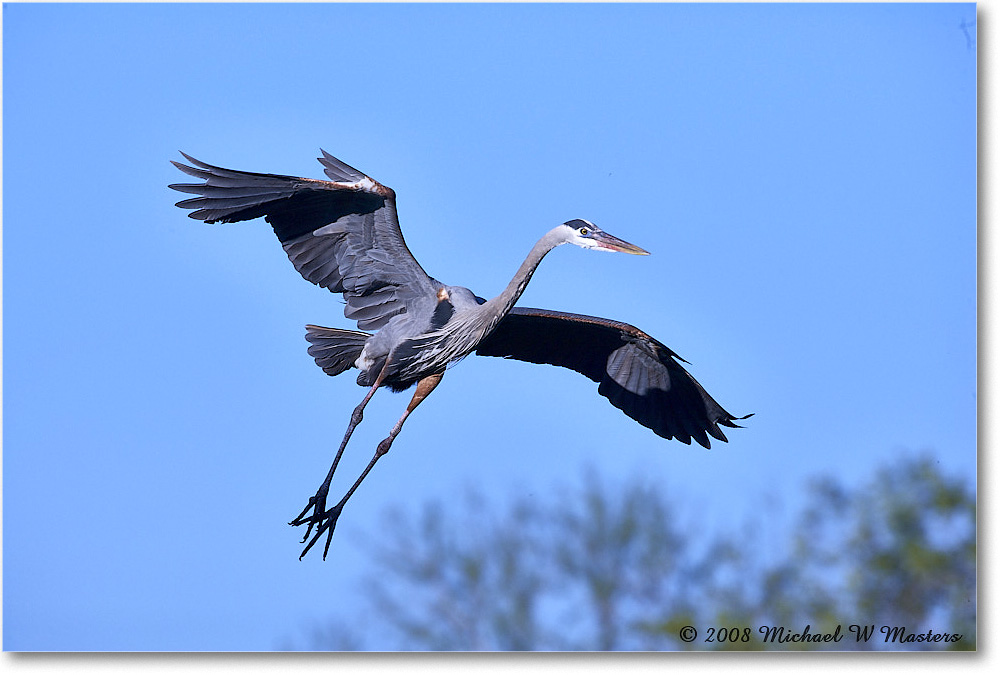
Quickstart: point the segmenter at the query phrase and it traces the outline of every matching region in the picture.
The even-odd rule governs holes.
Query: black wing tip
[[[364,178],[369,178],[365,172],[361,171],[329,153],[320,147],[321,157],[316,158],[324,167],[324,171],[328,177],[335,181],[346,178],[356,180],[360,180]]]
[[[196,167],[200,167],[205,168],[209,166],[203,162],[182,151],[178,150],[178,151],[185,159]],[[175,160],[169,160],[174,166],[182,170],[187,169],[191,169],[192,167]]]
[[[715,420],[704,430],[714,438],[722,442],[728,443],[729,442],[719,425],[731,428],[745,428],[744,426],[735,423],[736,420],[744,420],[754,415],[754,412],[746,415],[738,417],[728,415]],[[703,442],[701,438],[696,439],[701,445],[707,449],[711,449],[711,441],[706,437]]]
[[[740,420],[744,420],[754,416],[755,413],[750,413],[743,416],[736,417],[731,415],[726,418],[721,419],[717,420],[717,423],[732,428],[746,428],[742,425],[736,424],[735,421]]]
[[[727,414],[726,416],[712,421],[706,428],[702,430],[702,437],[695,436],[695,440],[701,445],[707,449],[711,449],[711,442],[707,436],[709,435],[719,441],[729,443],[728,439],[720,427],[720,425],[730,428],[745,428],[744,426],[735,423],[736,420],[744,420],[755,415],[752,413],[738,417]],[[677,440],[684,440],[679,438]]]
[[[196,188],[200,188],[207,184],[209,177],[220,168],[200,161],[181,151],[179,151],[193,166],[174,160],[169,160],[176,168],[184,173],[199,179],[205,179],[206,183],[189,184],[172,184],[168,186],[173,189],[186,192],[197,192]]]
[[[203,177],[203,171],[197,168],[181,162],[173,160],[169,160],[176,168],[186,174],[200,178]],[[174,188],[174,185],[169,186]]]
[[[728,439],[716,423],[713,423],[703,429],[700,437],[696,437],[696,439],[701,446],[709,450],[711,449],[711,441],[709,437],[710,436],[718,441],[729,443]]]

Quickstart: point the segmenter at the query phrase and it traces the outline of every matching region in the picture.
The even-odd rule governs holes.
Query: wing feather
[[[599,383],[598,392],[630,417],[662,437],[690,444],[692,439],[705,447],[710,447],[709,435],[720,441],[728,440],[718,426],[739,427],[734,421],[738,419],[723,409],[679,363],[682,359],[674,352],[644,332],[628,324],[599,318],[531,308],[515,308],[476,349],[477,355],[505,357],[535,363],[556,365],[574,370]]]
[[[202,179],[203,183],[169,185],[173,189],[198,196],[178,202],[176,206],[193,210],[188,216],[211,223],[244,221],[263,216],[273,229],[295,268],[310,282],[345,296],[345,316],[356,319],[362,330],[378,330],[388,320],[436,294],[441,285],[426,274],[407,247],[397,221],[394,191],[323,151],[319,159],[330,181],[232,170],[211,165],[182,153],[191,165],[173,162],[184,173]],[[366,299],[377,294],[375,303]]]

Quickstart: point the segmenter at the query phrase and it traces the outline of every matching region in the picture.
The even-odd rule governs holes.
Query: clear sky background
[[[461,494],[469,485],[497,501],[578,483],[588,465],[615,482],[639,475],[657,482],[705,529],[731,526],[775,501],[791,512],[801,502],[806,479],[823,472],[854,483],[902,452],[931,451],[946,472],[976,479],[976,74],[974,4],[943,5],[670,6],[8,5],[3,8],[3,367],[3,647],[8,650],[267,650],[295,641],[330,617],[363,622],[364,537],[376,537],[385,509]],[[501,291],[537,238],[558,223],[580,216],[653,253],[648,259],[562,247],[545,259],[520,304],[609,317],[638,325],[690,361],[693,375],[733,414],[757,414],[711,451],[661,439],[612,407],[586,378],[561,369],[472,357],[448,373],[344,511],[328,560],[298,560],[300,531],[287,526],[322,480],[354,405],[364,396],[351,374],[327,378],[306,353],[304,323],[349,327],[339,299],[297,275],[264,221],[210,226],[189,219],[166,184],[186,180],[168,161],[186,153],[231,168],[320,177],[319,146],[395,189],[407,244],[430,275],[489,297]],[[334,498],[354,480],[409,399],[385,392],[374,398],[338,472]]]

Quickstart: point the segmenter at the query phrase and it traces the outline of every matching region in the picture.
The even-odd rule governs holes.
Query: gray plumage
[[[710,446],[709,436],[726,441],[719,425],[734,427],[736,418],[724,410],[678,362],[681,357],[633,326],[610,320],[514,306],[546,253],[567,242],[586,248],[646,255],[645,251],[608,234],[586,220],[571,220],[550,230],[536,243],[502,294],[485,301],[466,288],[446,285],[429,276],[409,252],[397,221],[394,191],[323,151],[319,159],[329,180],[237,171],[214,166],[184,155],[191,165],[174,162],[178,169],[205,182],[169,186],[198,196],[176,203],[197,220],[226,223],[264,217],[273,229],[293,265],[306,280],[345,297],[345,317],[357,322],[358,331],[307,325],[309,353],[327,374],[336,375],[357,366],[359,383],[371,389],[356,410],[325,482],[292,525],[309,525],[304,540],[317,528],[302,555],[327,531],[326,550],[343,505],[393,441],[407,416],[435,387],[448,366],[472,353],[568,367],[599,383],[599,393],[632,418],[663,437]],[[416,384],[418,388],[408,408],[359,479],[336,507],[324,509],[332,475],[369,399],[381,385],[399,392]]]

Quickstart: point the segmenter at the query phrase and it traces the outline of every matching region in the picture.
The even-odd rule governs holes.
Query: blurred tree
[[[779,551],[765,550],[758,523],[748,522],[738,535],[709,535],[693,526],[684,529],[663,493],[638,480],[620,488],[606,487],[594,472],[588,472],[580,490],[558,492],[551,502],[522,497],[500,518],[473,494],[467,495],[461,515],[447,513],[439,502],[427,505],[416,519],[401,511],[388,514],[386,529],[373,544],[374,570],[367,582],[379,628],[378,649],[479,650],[874,649],[976,649],[976,499],[963,482],[942,476],[932,458],[904,458],[880,470],[868,484],[852,490],[831,479],[814,481],[806,507]],[[833,633],[840,624],[844,640],[834,643],[763,643],[759,626],[784,626],[787,631],[800,632],[808,625],[811,634]],[[962,633],[959,642],[886,643],[880,626],[905,626],[906,633],[935,632]],[[848,625],[876,626],[870,641],[858,643]],[[685,625],[698,628],[698,640],[688,644],[678,637]],[[345,647],[317,633],[313,640],[316,649]],[[361,647],[365,641],[355,634],[350,644]],[[709,629],[714,627],[716,640],[706,644]]]
[[[841,616],[853,615],[868,624],[905,627],[908,634],[931,630],[963,634],[963,639],[954,643],[896,643],[896,648],[922,649],[975,649],[976,620],[976,501],[963,482],[943,476],[932,458],[902,461],[877,471],[873,481],[859,490],[849,491],[829,480],[817,481],[815,502],[806,512],[797,536],[798,557],[808,565],[824,564],[846,582],[837,594],[842,600],[829,606]],[[886,644],[882,634],[867,647],[893,648],[893,643]]]

